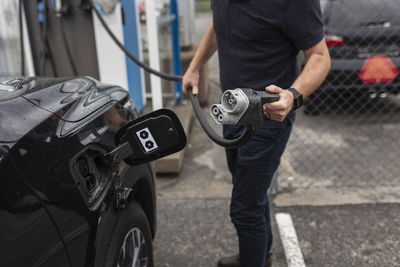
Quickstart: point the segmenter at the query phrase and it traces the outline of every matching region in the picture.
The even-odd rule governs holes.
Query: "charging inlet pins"
[[[242,89],[236,89],[232,90],[228,90],[223,93],[221,97],[221,104],[215,104],[211,106],[210,111],[211,115],[218,124],[234,124],[238,123],[240,119],[249,106],[249,100],[247,96],[243,93]]]

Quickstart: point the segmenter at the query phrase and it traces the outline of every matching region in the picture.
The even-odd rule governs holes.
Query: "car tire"
[[[100,222],[98,235],[96,242],[96,254],[95,267],[140,266],[153,267],[153,260],[152,239],[150,227],[147,219],[142,208],[138,203],[131,201],[126,209],[119,211],[108,211],[104,216]],[[139,261],[140,264],[134,265],[134,260]]]

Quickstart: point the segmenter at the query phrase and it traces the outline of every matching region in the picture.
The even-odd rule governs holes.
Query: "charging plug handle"
[[[196,116],[200,123],[200,124],[210,139],[219,145],[228,148],[235,148],[240,146],[248,142],[248,140],[252,137],[253,131],[251,128],[245,127],[245,130],[243,134],[237,138],[233,139],[226,139],[217,134],[211,127],[205,117],[198,100],[196,96],[192,94],[192,89],[190,86],[188,89],[188,93],[194,109]]]
[[[253,130],[253,131],[263,124],[267,118],[263,110],[263,104],[274,102],[279,100],[279,95],[274,93],[269,93],[265,91],[258,91],[253,89],[247,88],[239,88],[232,90],[236,96],[243,94],[242,100],[237,99],[237,101],[246,101],[247,103],[244,109],[242,108],[240,112],[232,113],[228,113],[230,120],[221,120],[228,122],[219,124],[229,124],[242,125]],[[226,106],[223,102],[222,106]]]
[[[279,100],[279,95],[274,93],[262,92],[257,93],[260,95],[261,100],[261,104],[263,105],[267,103],[270,103],[275,102]]]

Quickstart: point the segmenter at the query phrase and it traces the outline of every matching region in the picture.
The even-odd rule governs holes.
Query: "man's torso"
[[[280,1],[272,0],[212,0],[212,4],[214,28],[217,37],[220,68],[220,73],[221,87],[223,91],[236,88],[250,88],[263,91],[266,86],[274,84],[282,88],[289,88],[298,74],[297,57],[298,51],[291,40],[286,36],[283,27],[285,12],[286,0]],[[280,127],[281,123],[274,121],[267,121],[264,126],[270,128]],[[293,122],[295,114],[293,110],[288,116]]]
[[[291,40],[286,35],[284,31],[286,0],[213,0],[212,4],[214,25],[217,38],[220,64],[221,80],[221,86],[223,90],[231,89],[239,87],[244,87],[262,90],[267,86],[273,84],[283,88],[288,88],[294,80],[298,73],[296,58],[298,51]]]

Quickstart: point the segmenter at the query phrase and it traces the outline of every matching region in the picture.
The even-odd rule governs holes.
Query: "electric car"
[[[146,121],[140,117],[127,91],[117,86],[106,85],[88,77],[66,79],[20,78],[0,81],[0,266],[153,266],[152,241],[156,232],[156,206],[153,169],[147,161],[164,156],[163,146],[175,146],[171,140],[164,140],[165,133],[182,143],[173,151],[183,148],[186,139],[182,129],[178,130],[181,136],[174,135],[174,129],[181,126],[168,125],[170,112],[163,113],[157,119],[152,117]],[[128,125],[141,130],[128,136]],[[156,132],[152,128],[168,130]]]
[[[326,41],[331,57],[332,64],[330,73],[325,81],[317,91],[305,101],[305,113],[317,113],[329,108],[329,101],[348,101],[354,96],[366,96],[372,99],[385,97],[389,94],[398,94],[400,89],[400,79],[398,75],[398,70],[400,66],[400,19],[399,14],[400,6],[397,0],[360,0],[342,1],[327,0],[321,1],[325,25]],[[351,100],[350,105],[357,105]]]

